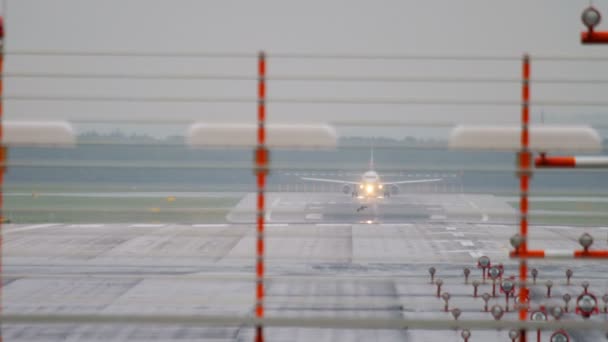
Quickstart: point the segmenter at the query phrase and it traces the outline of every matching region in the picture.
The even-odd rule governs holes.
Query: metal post
[[[531,172],[531,153],[529,149],[529,111],[530,89],[529,85],[530,77],[530,59],[529,55],[525,54],[522,60],[522,90],[521,135],[521,149],[518,158],[518,173],[520,180],[520,231],[523,241],[519,249],[520,253],[527,254],[528,218],[528,201],[529,179]],[[527,312],[525,305],[528,299],[528,290],[526,285],[527,277],[527,260],[523,257],[520,261],[519,274],[520,285],[519,298],[519,302],[521,306],[519,310],[519,319],[524,322],[527,318]],[[520,329],[520,342],[526,342],[526,329]]]
[[[257,188],[258,192],[257,199],[257,220],[256,269],[256,306],[255,313],[257,319],[264,319],[264,263],[265,241],[264,237],[265,211],[265,194],[266,176],[268,171],[269,153],[266,147],[266,136],[265,123],[266,119],[265,110],[265,56],[264,52],[260,52],[258,62],[258,72],[259,76],[258,83],[258,121],[257,140],[258,144],[255,153],[255,162],[257,181]],[[263,325],[257,325],[255,331],[255,342],[264,342]]]
[[[5,219],[3,202],[4,176],[6,166],[8,152],[5,146],[0,145],[0,285],[3,281],[3,260],[2,255],[4,254],[3,247],[3,231],[2,226]],[[4,134],[3,119],[3,98],[4,94],[3,90],[4,52],[4,17],[0,17],[0,142],[1,142]],[[3,314],[3,298],[2,287],[0,287],[0,314]],[[0,342],[3,341],[1,325],[0,327]],[[4,2],[4,15],[6,15],[6,0]]]

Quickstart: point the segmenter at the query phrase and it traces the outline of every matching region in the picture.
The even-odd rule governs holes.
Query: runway
[[[273,317],[449,318],[451,314],[443,312],[444,301],[436,297],[436,287],[430,284],[428,268],[433,266],[444,283],[443,290],[451,293],[450,308],[457,307],[463,311],[461,319],[493,319],[483,310],[483,300],[473,297],[473,287],[463,281],[462,268],[471,267],[470,281],[481,278],[481,271],[475,268],[477,257],[487,254],[494,263],[504,263],[506,276],[517,274],[515,262],[507,258],[509,237],[517,230],[509,218],[514,209],[492,195],[431,194],[399,196],[379,204],[371,211],[356,212],[361,203],[341,194],[305,193],[271,193],[268,199],[266,314]],[[225,223],[170,224],[162,223],[4,224],[3,307],[5,313],[230,314],[250,317],[254,306],[254,228],[252,224],[253,195],[249,194],[229,213]],[[11,325],[3,325],[2,332],[6,341],[253,341],[252,327],[221,327],[106,325]],[[580,281],[590,280],[590,290],[602,296],[608,286],[605,262],[562,261],[547,263],[533,261],[530,266],[539,268],[538,285],[532,287],[533,304],[562,304],[561,295],[567,292],[574,297],[581,292]],[[461,341],[458,331],[309,329],[303,328],[268,328],[266,332],[267,341],[434,341],[438,340]],[[606,248],[607,227],[582,228],[555,225],[531,227],[531,248],[578,249],[577,239],[584,230],[597,238],[594,248]],[[473,331],[471,341],[507,340],[507,331]],[[604,336],[599,332],[572,332],[575,341],[596,341]],[[544,283],[548,278],[554,282],[551,298],[547,298]],[[571,286],[567,285],[564,273],[567,267],[575,271]],[[479,288],[479,293],[491,292],[492,284],[488,282]],[[489,302],[505,305],[505,296],[499,295]],[[564,319],[577,319],[573,313],[567,313]],[[515,313],[506,313],[506,319],[515,319]],[[605,313],[592,318],[605,321]]]
[[[489,221],[491,214],[493,221],[511,219],[516,211],[503,200],[491,195],[467,194],[411,194],[394,196],[380,199],[360,199],[339,193],[298,193],[282,192],[267,194],[267,220],[274,223],[286,222],[291,223],[308,223],[319,222],[342,223],[365,223],[369,221],[386,223],[423,222],[428,220],[437,222],[451,220]],[[228,220],[235,223],[254,222],[255,194],[247,194],[228,215]]]

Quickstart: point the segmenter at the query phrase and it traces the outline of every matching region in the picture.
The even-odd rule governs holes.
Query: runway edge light
[[[266,124],[267,144],[268,148],[293,148],[300,149],[317,148],[332,149],[337,146],[337,134],[334,128],[327,124]],[[208,123],[198,122],[191,125],[187,132],[186,138],[187,144],[191,147],[252,147],[256,145],[256,136],[257,126],[253,124],[227,123]]]
[[[601,151],[601,138],[597,131],[589,126],[557,126],[543,125],[530,127],[530,150],[541,152],[558,151],[568,151],[597,152]],[[511,151],[517,151],[521,149],[520,135],[521,127],[517,126],[463,125],[459,125],[452,129],[449,139],[448,145],[450,149],[494,150]]]
[[[76,139],[74,131],[70,123],[63,121],[3,121],[3,128],[2,144],[9,147],[16,146],[56,147],[73,147],[76,143]]]

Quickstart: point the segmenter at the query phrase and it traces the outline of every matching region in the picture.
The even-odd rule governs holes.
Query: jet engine
[[[391,185],[390,188],[390,194],[393,195],[397,195],[399,193],[400,189],[397,185]]]
[[[342,188],[342,192],[345,194],[350,194],[354,191],[353,190],[352,186],[348,184],[344,184]]]

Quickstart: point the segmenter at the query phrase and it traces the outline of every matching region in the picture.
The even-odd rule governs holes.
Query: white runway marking
[[[488,215],[482,212],[481,208],[478,205],[471,201],[467,199],[465,199],[472,208],[478,210],[482,215],[482,219],[480,219],[484,222],[487,222],[489,219]],[[464,199],[464,196],[463,197]]]
[[[451,231],[457,230],[457,228],[453,227],[446,227],[446,230]]]
[[[452,235],[455,237],[464,237],[464,233],[462,232],[452,232]]]
[[[333,223],[318,223],[314,225],[318,227],[348,227],[352,226],[351,224],[339,223],[331,224]]]
[[[27,226],[12,229],[4,231],[7,233],[34,230],[44,228],[48,228],[60,225],[62,225],[58,223],[50,223],[46,224],[42,224]]]
[[[133,225],[129,225],[129,227],[140,228],[158,228],[166,226],[166,224],[131,224]]]
[[[478,224],[474,226],[477,228],[509,228],[509,226],[500,224]]]
[[[464,247],[470,247],[474,246],[474,243],[470,240],[459,240],[459,243]]]
[[[285,227],[289,226],[289,224],[285,223],[267,223],[266,226],[269,227]]]
[[[322,214],[320,213],[310,213],[305,216],[305,219],[310,220],[321,220],[322,218]]]
[[[430,218],[432,220],[445,220],[446,218],[446,216],[444,215],[431,215]]]
[[[192,227],[197,228],[205,228],[222,227],[227,227],[230,225],[226,224],[192,224]]]
[[[312,206],[308,208],[310,209],[308,210],[321,210],[324,208],[320,206]]]
[[[73,224],[66,227],[70,228],[100,228],[105,226],[105,224]]]
[[[474,258],[477,259],[482,256],[483,256],[483,253],[480,251],[469,251],[469,255]]]
[[[271,220],[272,208],[276,207],[280,201],[280,197],[277,197],[272,203],[269,209],[267,210],[266,215],[265,217],[266,221],[270,222]]]
[[[558,226],[544,225],[540,225],[538,226],[534,226],[538,228],[551,229],[566,230],[570,230],[574,228],[570,226]]]

